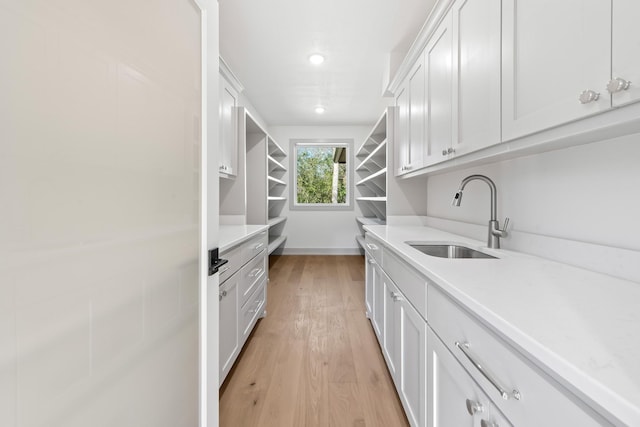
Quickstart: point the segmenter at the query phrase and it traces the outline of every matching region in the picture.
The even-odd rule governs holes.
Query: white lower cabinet
[[[428,415],[427,427],[502,427],[511,426],[471,377],[442,343],[432,330],[428,327],[427,336],[427,346],[428,350],[427,363],[429,371],[428,375],[431,380],[427,391]]]
[[[373,305],[373,280],[375,260],[373,258],[370,254],[366,253],[365,258],[365,304],[366,316],[370,319],[372,319]]]
[[[240,280],[241,276],[240,272],[237,272],[224,282],[219,288],[219,347],[220,383],[230,370],[240,350],[240,335],[238,319],[240,306]]]
[[[265,316],[266,298],[266,287],[268,279],[268,271],[267,236],[266,232],[262,232],[237,246],[222,253],[221,257],[228,260],[227,264],[220,269],[219,306],[219,385],[223,383],[242,349],[245,342],[259,318]]]

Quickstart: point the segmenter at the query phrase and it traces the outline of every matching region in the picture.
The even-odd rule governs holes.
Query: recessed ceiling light
[[[323,114],[325,112],[325,108],[322,106],[316,106],[315,111],[318,114]]]
[[[309,57],[309,61],[314,65],[319,65],[323,63],[325,59],[323,55],[319,54],[313,54]]]

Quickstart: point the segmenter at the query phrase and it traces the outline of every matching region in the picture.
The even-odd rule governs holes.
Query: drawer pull
[[[484,406],[480,403],[479,402],[468,399],[466,399],[466,406],[468,413],[472,416],[478,413],[480,413],[484,412]]]
[[[403,300],[402,299],[401,294],[396,292],[390,291],[390,296],[395,302]]]
[[[376,250],[380,249],[374,244],[371,244],[370,243],[366,244],[367,248],[371,250]]]
[[[263,270],[261,269],[263,268],[255,268],[250,272],[248,276],[251,277],[255,277],[261,274]]]
[[[368,263],[373,265],[374,264],[377,262],[372,258],[369,258],[368,261]]]
[[[455,346],[460,349],[467,358],[482,375],[495,387],[501,396],[504,400],[508,400],[510,396],[508,392],[487,372],[483,366],[483,364],[479,362],[471,355],[469,350],[470,344],[466,342],[462,343],[456,341]],[[521,400],[521,393],[517,390],[513,390],[512,397],[517,400]]]
[[[254,250],[258,251],[259,250],[264,246],[264,243],[261,243],[257,244],[254,248]]]

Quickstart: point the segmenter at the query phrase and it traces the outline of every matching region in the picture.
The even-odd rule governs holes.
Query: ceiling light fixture
[[[309,56],[309,61],[314,65],[319,65],[323,63],[325,59],[325,58],[323,55],[319,54],[311,54],[313,55]]]
[[[316,114],[323,114],[325,112],[325,108],[322,106],[316,106],[315,109]]]

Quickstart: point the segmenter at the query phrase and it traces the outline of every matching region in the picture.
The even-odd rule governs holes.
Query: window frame
[[[290,190],[290,197],[289,210],[314,211],[349,211],[354,210],[354,201],[353,170],[354,154],[353,149],[354,143],[353,139],[290,139],[290,176],[291,181],[289,186]],[[323,203],[310,204],[297,202],[297,148],[301,146],[334,147],[345,147],[347,151],[346,155],[347,159],[346,172],[347,181],[346,186],[346,203],[341,204]]]

